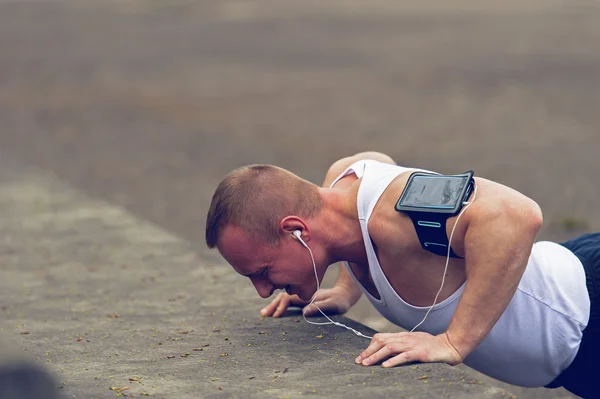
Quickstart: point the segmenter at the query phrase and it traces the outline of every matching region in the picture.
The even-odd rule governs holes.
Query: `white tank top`
[[[590,306],[584,269],[579,259],[565,247],[551,242],[536,242],[533,247],[528,263],[517,290],[507,308],[488,335],[476,349],[464,360],[465,364],[493,378],[515,385],[530,387],[543,386],[555,379],[575,359],[582,337],[582,332],[589,320]],[[416,170],[365,159],[353,164],[333,182],[331,187],[341,178],[352,173],[362,179],[357,198],[358,215],[363,235],[371,276],[381,299],[374,298],[362,285],[362,290],[378,312],[391,322],[407,330],[411,329],[422,320],[429,307],[418,307],[405,302],[394,290],[383,273],[367,229],[369,219],[377,201],[394,178],[405,171]],[[426,320],[418,329],[436,335],[446,331],[464,289],[464,284],[444,301],[435,305]],[[347,262],[346,269],[360,286]]]

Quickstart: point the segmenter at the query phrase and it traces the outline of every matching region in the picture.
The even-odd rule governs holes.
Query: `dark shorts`
[[[583,333],[583,337],[577,355],[569,367],[565,370],[551,383],[546,387],[553,388],[563,387],[573,393],[584,398],[591,398],[600,397],[600,384],[594,379],[598,377],[597,364],[600,359],[600,233],[591,233],[572,239],[562,244],[576,255],[581,261],[585,269],[587,287],[591,303],[590,317],[588,324]]]

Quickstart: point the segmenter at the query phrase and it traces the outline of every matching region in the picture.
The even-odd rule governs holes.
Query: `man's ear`
[[[306,223],[303,219],[297,216],[285,216],[280,222],[280,230],[284,233],[291,234],[298,229],[302,234],[302,236],[306,236],[309,231],[308,225]]]

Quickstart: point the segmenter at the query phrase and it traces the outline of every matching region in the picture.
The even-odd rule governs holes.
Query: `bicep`
[[[459,218],[455,217],[448,220],[447,227],[448,238],[455,227],[455,230],[451,245],[460,256],[465,256],[465,246],[469,241],[492,240],[499,238],[496,236],[511,234],[519,236],[536,236],[543,222],[541,209],[535,201],[523,194],[507,186],[482,178],[476,177],[477,192],[470,199],[472,203]]]
[[[462,238],[462,251],[467,259],[476,260],[481,260],[492,257],[497,258],[516,256],[521,256],[529,253],[542,224],[542,215],[539,206],[532,200],[522,195],[487,197],[473,203],[466,212]]]

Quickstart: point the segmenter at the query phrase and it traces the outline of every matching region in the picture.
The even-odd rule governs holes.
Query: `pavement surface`
[[[586,231],[600,231],[600,212],[595,211],[600,189],[597,184],[600,114],[600,4],[595,0],[531,0],[484,3],[471,0],[379,1],[335,0],[297,2],[228,0],[195,2],[187,0],[87,0],[0,0],[0,152],[50,171],[91,195],[122,207],[187,240],[202,263],[224,265],[217,255],[203,247],[204,218],[214,187],[228,170],[246,163],[275,163],[319,184],[329,164],[339,158],[363,150],[384,150],[400,163],[451,173],[474,169],[478,175],[497,180],[531,196],[544,210],[545,226],[539,238],[558,240]],[[363,300],[347,315],[377,330],[394,331]],[[570,397],[563,391],[509,389],[523,398]],[[234,286],[248,289],[248,283],[240,281]]]
[[[501,389],[479,381],[463,371],[440,364],[407,366],[388,369],[355,365],[352,361],[364,347],[365,340],[334,326],[313,326],[304,322],[297,311],[279,319],[257,317],[255,310],[259,304],[252,289],[239,284],[239,279],[221,264],[200,262],[188,243],[113,206],[87,198],[53,176],[0,159],[0,249],[2,278],[0,282],[0,338],[9,339],[21,347],[30,358],[45,366],[57,380],[59,390],[65,398],[155,397],[166,398],[286,397],[363,398],[409,397],[414,398],[507,398],[511,395]],[[374,334],[368,327],[341,317],[337,319],[367,333]]]

